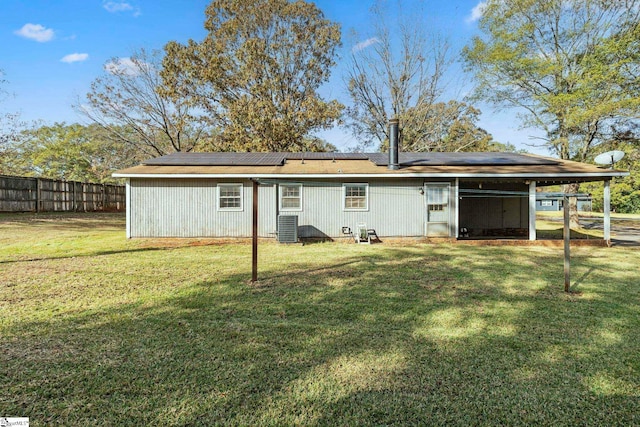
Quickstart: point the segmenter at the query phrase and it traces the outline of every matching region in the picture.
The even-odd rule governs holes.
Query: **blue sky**
[[[104,73],[104,65],[114,57],[127,58],[136,48],[160,49],[170,40],[184,42],[190,39],[200,40],[206,35],[203,26],[205,9],[210,0],[0,0],[0,66],[8,83],[3,87],[13,94],[0,105],[0,111],[19,112],[25,121],[42,120],[47,123],[64,122],[71,123],[84,121],[72,110],[72,105],[85,95],[94,79]],[[425,0],[425,22],[448,37],[455,51],[461,49],[477,31],[476,22],[479,0]],[[355,43],[366,40],[369,23],[369,10],[374,0],[319,0],[315,2],[328,18],[341,24],[343,32],[343,46],[341,54],[344,58]],[[547,154],[545,150],[536,150],[523,144],[530,143],[531,130],[520,130],[512,112],[495,113],[489,106],[479,106],[483,111],[480,125],[493,134],[496,139],[542,154]],[[320,92],[324,95],[348,104],[340,65],[334,70],[331,80]],[[342,129],[334,129],[320,135],[343,150],[355,144],[355,140]],[[463,92],[471,88],[469,77],[462,74],[459,65],[454,65],[448,78],[453,81],[456,91]],[[350,35],[353,29],[361,36],[355,39]]]

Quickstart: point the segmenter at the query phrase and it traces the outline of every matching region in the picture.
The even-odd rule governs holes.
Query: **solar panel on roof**
[[[500,166],[523,165],[551,165],[559,163],[551,159],[530,156],[514,153],[480,152],[443,152],[413,153],[399,152],[399,163],[403,166],[462,166],[473,165]],[[371,153],[368,158],[378,166],[387,166],[389,161],[388,153]]]
[[[275,166],[283,164],[284,158],[284,153],[238,153],[221,152],[217,153],[174,153],[145,161],[143,164],[147,165],[162,166],[265,166]]]
[[[219,152],[215,153],[175,153],[145,161],[144,165],[165,166],[275,166],[282,165],[285,160],[295,160],[299,159],[310,160],[369,160],[378,166],[387,166],[389,161],[388,153],[320,153],[316,152],[294,153],[240,153]],[[419,153],[399,152],[399,163],[403,166],[504,166],[531,165],[553,165],[559,163],[553,159],[530,156],[514,153],[479,152],[475,153],[443,153],[439,152]]]
[[[285,159],[294,160],[298,159],[313,160],[368,160],[368,155],[361,153],[337,153],[315,152],[275,153],[277,152],[265,153],[240,153],[218,152],[216,153],[174,153],[145,161],[144,165],[167,166],[231,166],[235,165],[242,166],[273,166],[282,165]]]
[[[322,160],[367,160],[368,156],[363,153],[344,153],[322,152],[296,152],[294,153],[285,153],[285,158],[290,160],[295,159]]]

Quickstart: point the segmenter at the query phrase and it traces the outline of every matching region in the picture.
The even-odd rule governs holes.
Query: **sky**
[[[0,112],[18,112],[23,121],[86,123],[86,119],[75,112],[72,106],[78,103],[89,90],[92,81],[105,73],[105,65],[115,58],[128,58],[134,50],[142,48],[149,50],[160,49],[171,40],[185,43],[188,39],[201,40],[207,35],[203,27],[205,9],[210,0],[0,0],[0,69],[4,72],[2,89],[9,92],[0,105]],[[317,0],[316,4],[324,13],[327,18],[342,25],[343,45],[339,54],[338,65],[333,71],[330,81],[319,90],[324,99],[336,99],[345,104],[349,102],[344,86],[343,64],[351,49],[369,38],[370,18],[369,10],[375,0]],[[458,52],[473,36],[478,34],[477,21],[481,16],[482,0],[425,0],[423,5],[425,23],[448,38],[454,52]],[[548,155],[545,149],[530,146],[535,130],[520,129],[514,111],[494,111],[490,106],[479,105],[482,112],[479,125],[492,134],[497,141],[511,144],[534,153]],[[453,82],[450,97],[459,97],[472,89],[472,79],[463,73],[460,64],[456,62],[450,70],[447,79]],[[357,142],[345,129],[336,128],[318,134],[343,152],[353,147]],[[405,0],[405,6],[410,7],[413,0]]]

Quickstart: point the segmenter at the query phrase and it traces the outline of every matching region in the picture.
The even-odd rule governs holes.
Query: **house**
[[[149,160],[140,165],[113,173],[113,177],[126,178],[127,237],[252,237],[252,214],[257,211],[257,232],[260,237],[278,237],[280,220],[292,220],[298,236],[302,238],[339,238],[353,232],[360,223],[375,230],[379,237],[441,237],[452,238],[490,236],[536,239],[535,222],[537,187],[588,181],[605,181],[605,197],[609,194],[609,181],[614,177],[627,176],[627,172],[599,168],[592,165],[538,156],[510,153],[398,153],[397,124],[392,124],[389,154],[381,153],[176,153]],[[610,238],[605,226],[605,241]]]
[[[561,193],[545,192],[538,192],[536,195],[536,211],[563,211],[563,196]],[[577,210],[581,212],[591,212],[592,208],[592,198],[590,194],[586,193],[580,193],[576,195],[577,203]]]
[[[400,236],[459,237],[461,227],[471,236],[535,237],[535,208],[537,201],[536,186],[552,185],[608,179],[627,174],[584,164],[536,156],[508,153],[399,153],[399,169],[391,169],[385,153],[176,153],[147,161],[141,165],[117,172],[113,176],[127,178],[127,237],[250,237],[252,232],[252,182],[258,182],[259,236],[276,237],[278,215],[296,215],[298,219],[300,237],[343,237],[343,227],[353,228],[361,222],[376,230],[379,236]]]

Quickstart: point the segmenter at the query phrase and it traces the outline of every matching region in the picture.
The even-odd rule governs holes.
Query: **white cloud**
[[[28,39],[34,40],[38,42],[47,42],[53,39],[54,35],[54,31],[52,29],[48,29],[41,25],[36,24],[26,23],[21,29],[14,32],[15,34]]]
[[[130,11],[134,9],[133,6],[128,3],[124,2],[107,1],[103,3],[103,8],[109,12],[111,13],[120,12]]]
[[[133,77],[141,74],[142,68],[146,65],[134,61],[127,57],[128,58],[119,58],[104,65],[106,71],[112,74],[117,75],[124,75]]]
[[[464,20],[468,23],[471,23],[477,21],[482,18],[482,16],[487,6],[487,1],[481,1],[472,9],[470,15]]]
[[[60,61],[62,62],[69,63],[80,62],[84,61],[88,59],[89,55],[85,53],[72,53],[74,54],[69,54],[63,57]]]
[[[376,44],[380,42],[380,40],[376,37],[372,37],[362,42],[358,43],[352,48],[352,52],[357,52],[367,48],[368,47],[374,44]]]
[[[141,9],[135,7],[129,3],[121,1],[108,1],[104,0],[103,3],[103,8],[111,13],[128,12],[133,12],[133,16],[137,17],[141,15]]]

